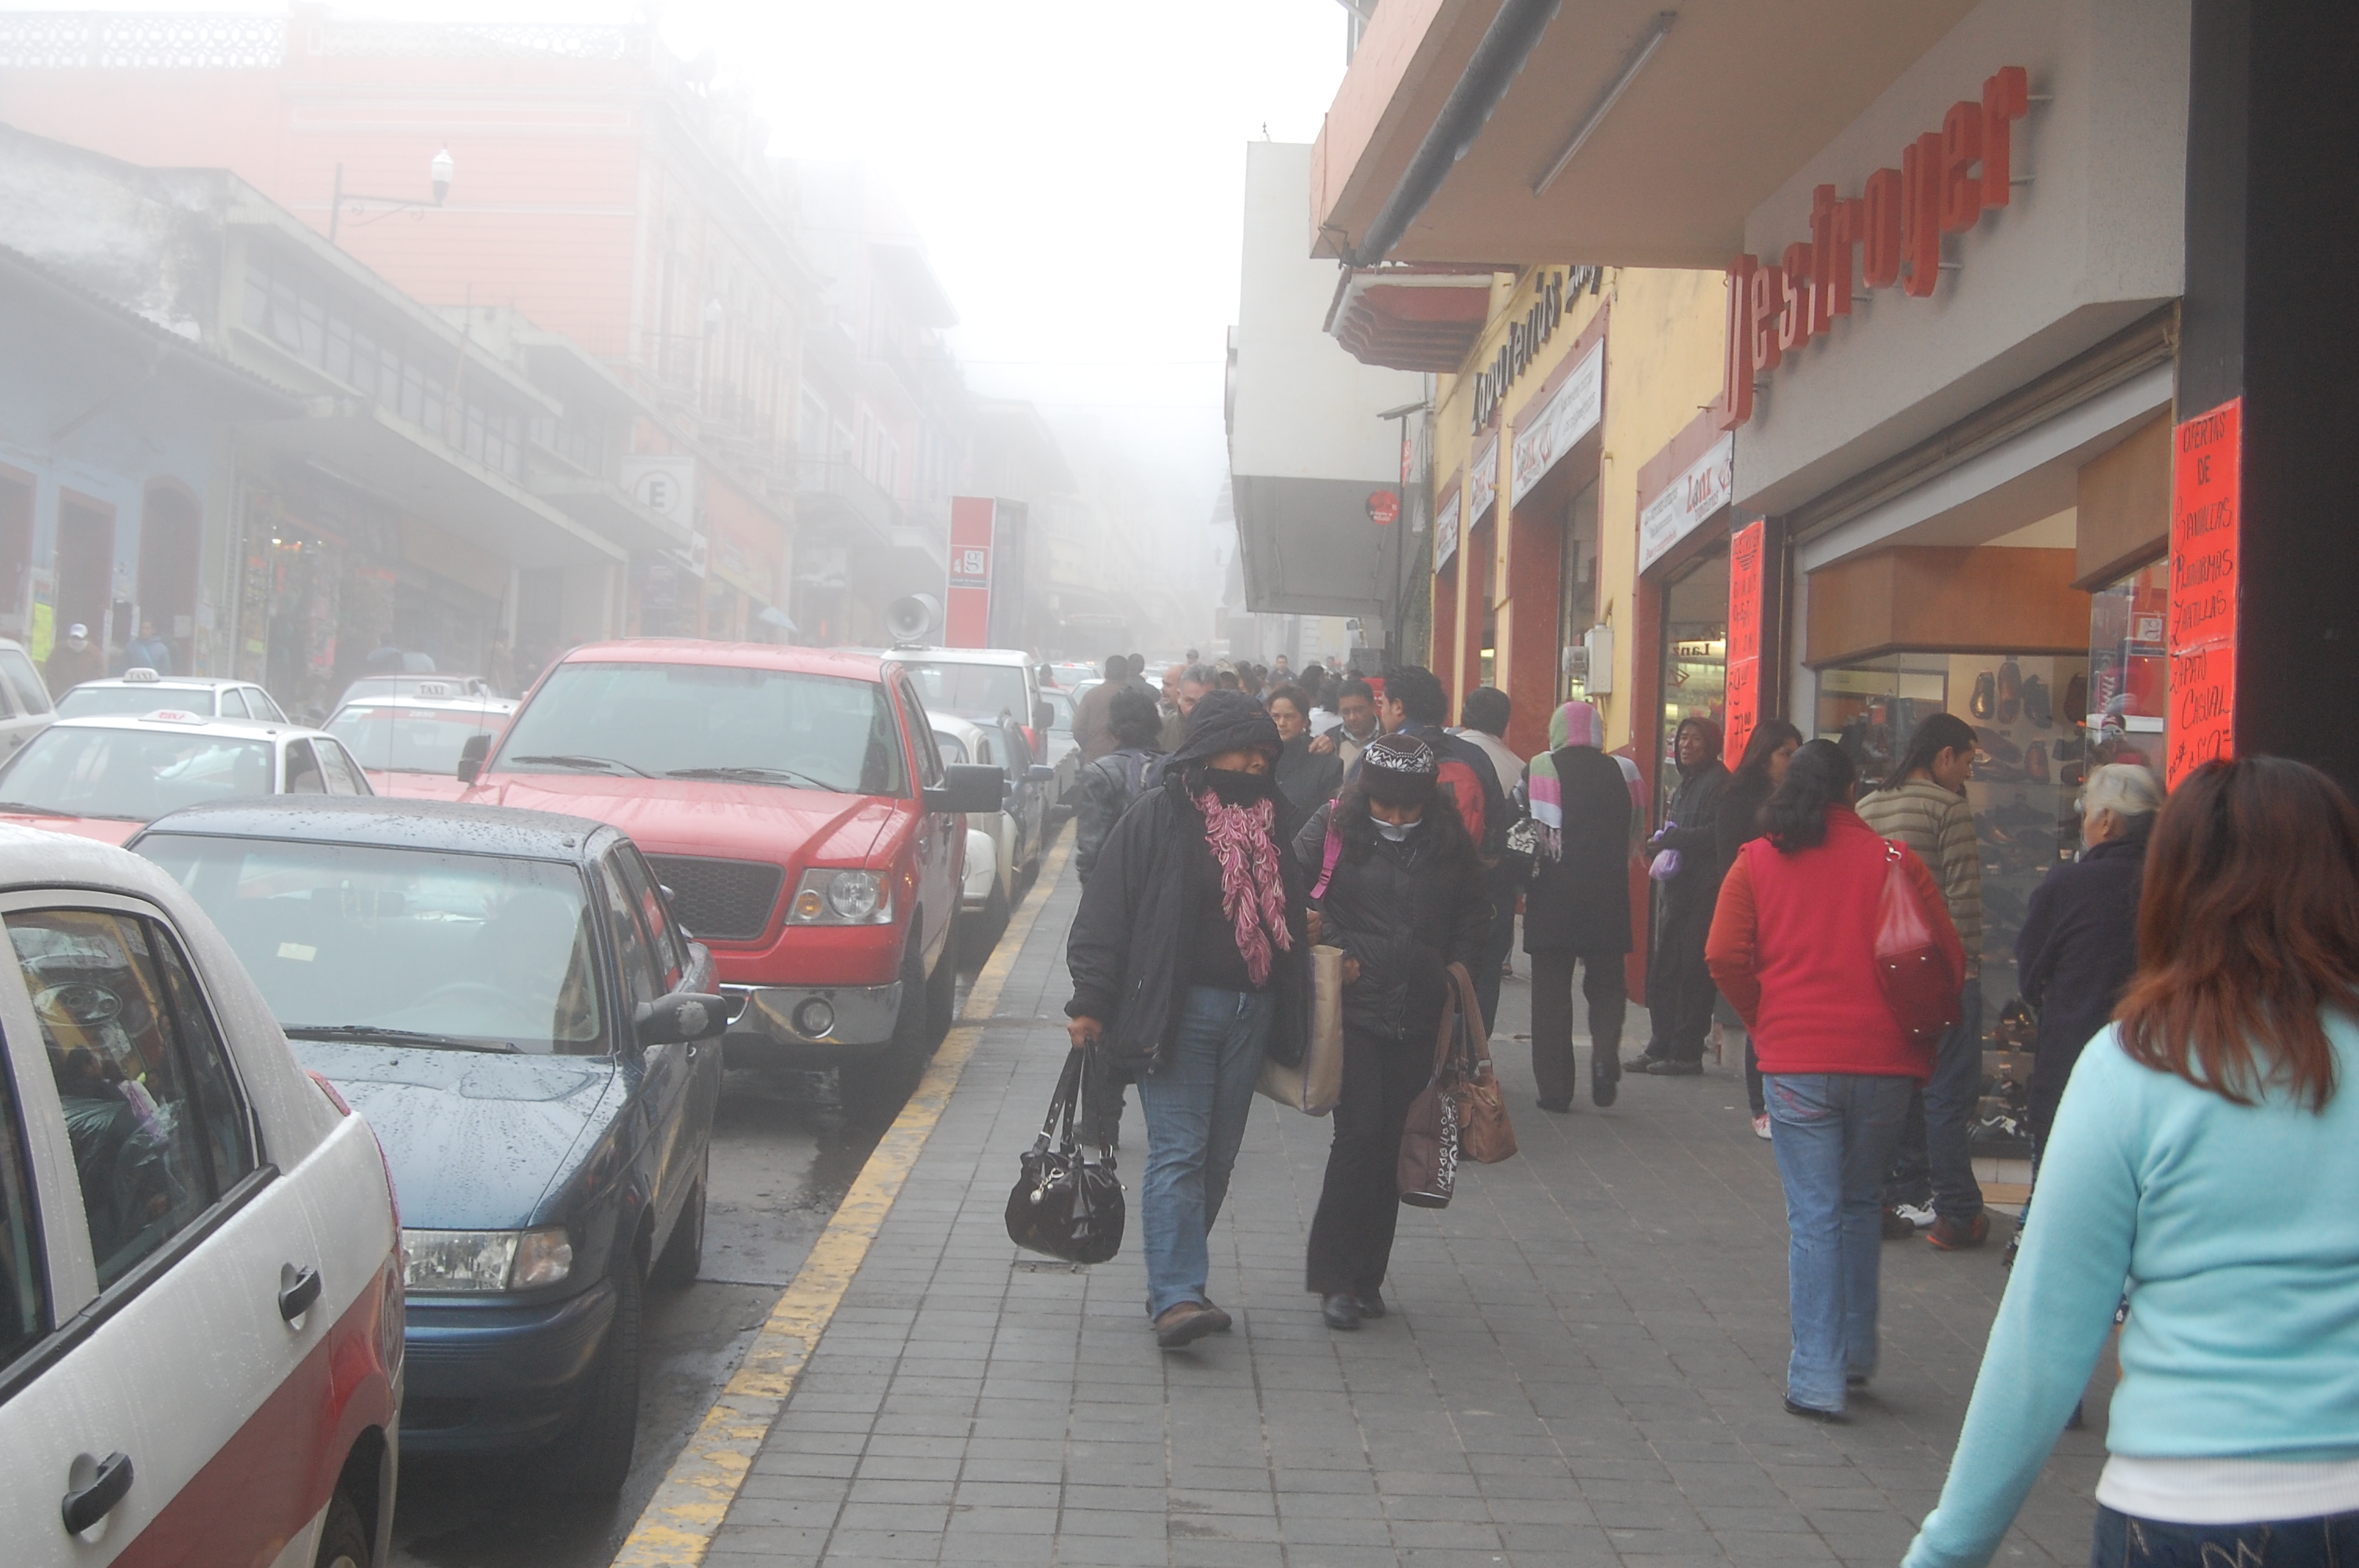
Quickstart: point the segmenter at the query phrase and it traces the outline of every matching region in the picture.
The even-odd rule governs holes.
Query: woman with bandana
[[[1318,883],[1320,939],[1345,952],[1343,1081],[1323,1186],[1309,1239],[1306,1280],[1330,1328],[1351,1331],[1387,1311],[1381,1296],[1399,1207],[1396,1173],[1407,1110],[1430,1077],[1436,1037],[1447,998],[1447,965],[1483,963],[1493,907],[1477,854],[1450,792],[1438,788],[1441,761],[1428,741],[1392,733],[1370,741],[1337,801],[1321,809],[1295,839],[1295,857]]]
[[[1189,713],[1185,735],[1159,776],[1116,824],[1097,857],[1069,938],[1069,1033],[1075,1050],[1095,1041],[1114,1079],[1136,1084],[1149,1145],[1138,1205],[1148,1279],[1147,1311],[1159,1346],[1172,1350],[1232,1324],[1208,1294],[1209,1232],[1222,1206],[1265,1054],[1299,1065],[1309,1037],[1310,995],[1305,877],[1283,850],[1300,818],[1277,795],[1274,769],[1282,743],[1262,706],[1241,691],[1207,690]]]

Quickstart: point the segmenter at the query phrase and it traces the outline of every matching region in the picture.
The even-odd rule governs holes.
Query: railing
[[[0,15],[0,69],[110,69],[171,70],[277,69],[287,60],[290,22],[281,16],[23,12]],[[625,60],[646,53],[645,29],[633,27],[540,24],[462,24],[331,21],[305,26],[300,46],[328,56],[397,58],[481,59],[547,57],[585,60]]]
[[[588,25],[533,24],[462,24],[342,21],[329,23],[321,36],[320,53],[337,56],[419,57],[454,59],[546,56],[591,60],[624,60],[640,54],[640,28]]]

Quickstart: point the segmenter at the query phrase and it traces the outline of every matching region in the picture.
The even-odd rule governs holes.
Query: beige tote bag
[[[1343,951],[1337,946],[1321,945],[1311,947],[1313,990],[1312,1027],[1301,1067],[1288,1067],[1265,1057],[1256,1084],[1256,1092],[1307,1114],[1322,1117],[1331,1113],[1341,1100],[1343,1054],[1342,1008]]]

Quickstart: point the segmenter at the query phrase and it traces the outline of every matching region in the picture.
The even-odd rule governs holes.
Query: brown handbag
[[[1462,1124],[1461,1143],[1464,1157],[1481,1163],[1496,1163],[1515,1156],[1518,1146],[1495,1072],[1487,1036],[1471,976],[1462,964],[1452,964],[1449,973],[1456,997],[1466,1064],[1462,1075],[1458,1103]]]
[[[1451,964],[1448,974],[1449,989],[1437,1034],[1432,1076],[1408,1109],[1397,1164],[1397,1184],[1402,1204],[1440,1209],[1451,1201],[1460,1157],[1490,1163],[1514,1155],[1516,1142],[1491,1065],[1471,976],[1462,964]]]

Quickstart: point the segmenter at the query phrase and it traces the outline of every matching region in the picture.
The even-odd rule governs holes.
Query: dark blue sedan
[[[502,808],[395,799],[286,796],[181,810],[157,821],[130,845],[180,881],[220,927],[262,989],[303,1065],[331,1080],[374,1128],[388,1157],[402,1217],[408,1297],[403,1445],[407,1454],[549,1448],[551,1477],[582,1494],[612,1495],[628,1472],[637,1419],[642,1289],[693,1281],[701,1257],[712,1124],[720,1089],[724,1012],[709,953],[685,936],[637,849],[615,828],[584,819]]]

